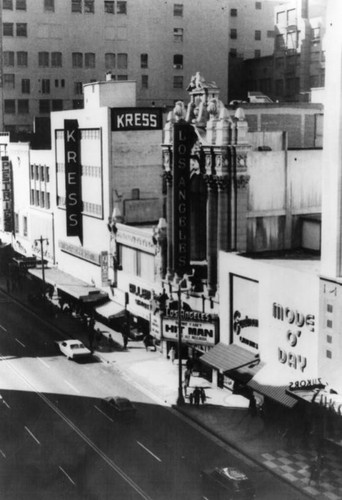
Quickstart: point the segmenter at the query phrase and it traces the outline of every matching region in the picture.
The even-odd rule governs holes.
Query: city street
[[[169,408],[157,405],[154,401],[128,382],[114,364],[104,364],[95,356],[87,361],[77,362],[69,360],[59,352],[55,342],[62,339],[36,316],[32,315],[1,293],[0,298],[0,345],[1,349],[0,380],[3,402],[1,406],[0,451],[1,470],[0,485],[2,497],[9,500],[25,498],[46,499],[60,499],[64,495],[72,499],[184,499],[201,499],[200,471],[209,466],[231,464],[242,468],[253,480],[256,485],[258,499],[272,500],[277,489],[277,499],[300,499],[304,497],[263,469],[247,461],[185,421]],[[136,418],[131,422],[126,422],[109,413],[101,404],[101,399],[110,395],[126,396],[133,401],[137,409]]]

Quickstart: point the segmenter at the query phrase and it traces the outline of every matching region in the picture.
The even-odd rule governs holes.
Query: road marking
[[[99,408],[95,405],[93,406],[103,415],[109,420],[112,422],[114,422],[114,420]]]
[[[145,500],[152,500],[150,496],[141,489],[137,483],[136,483],[111,459],[92,441],[87,436],[47,397],[42,393],[38,391],[36,387],[12,364],[7,361],[4,357],[0,355],[0,359],[7,364],[11,370],[17,374],[32,390],[39,397],[82,439],[94,452],[106,462],[109,467],[113,470],[136,491],[139,496]]]
[[[64,378],[64,382],[72,389],[77,393],[80,394],[80,391],[76,388],[70,383],[66,380]]]
[[[25,348],[26,347],[21,341],[16,338],[15,337],[16,342],[18,342],[21,346]]]
[[[48,364],[43,360],[39,357],[37,357],[37,358],[45,367],[50,368]]]
[[[2,458],[6,458],[6,456],[4,452],[0,449],[0,454],[4,457]]]
[[[163,461],[152,452],[141,443],[138,440],[137,442],[139,446],[140,446],[144,449],[157,460],[160,462],[161,462]]]
[[[75,487],[76,485],[76,484],[66,472],[60,465],[59,468],[62,472]]]
[[[26,425],[25,428],[25,429],[29,434],[37,443],[38,444],[40,445],[41,443],[39,441],[30,430]]]
[[[7,329],[3,326],[0,324],[0,328],[6,332],[7,332]]]

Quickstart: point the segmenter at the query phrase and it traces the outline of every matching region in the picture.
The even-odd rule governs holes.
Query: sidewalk
[[[207,397],[206,405],[194,406],[189,404],[187,398],[185,405],[176,409],[223,441],[292,485],[310,498],[334,500],[342,500],[342,466],[341,457],[331,450],[325,456],[325,467],[321,474],[320,483],[313,481],[309,484],[310,468],[315,456],[315,452],[306,448],[300,443],[286,443],[279,425],[267,423],[259,416],[253,417],[247,412],[248,401],[241,396],[229,394],[229,391],[212,386],[208,381],[199,377],[191,376],[189,394],[195,386],[204,386]],[[95,349],[95,354],[106,363],[113,363],[128,379],[158,400],[160,404],[171,406],[175,404],[178,393],[178,365],[177,359],[174,364],[159,352],[146,351],[143,342],[129,341],[127,350],[124,350],[121,334],[96,321],[95,328],[99,328],[104,338]],[[37,304],[33,306],[27,299],[27,291],[24,286],[9,294],[15,299],[38,314],[44,320],[48,322],[68,338],[78,338],[88,345],[88,337],[85,327],[75,317],[61,312],[56,316],[44,311]],[[0,289],[6,293],[6,280],[0,275]],[[112,335],[113,345],[108,345],[107,336]]]

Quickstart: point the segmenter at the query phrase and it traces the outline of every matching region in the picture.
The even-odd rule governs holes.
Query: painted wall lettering
[[[67,236],[78,236],[82,240],[82,210],[81,187],[80,143],[80,137],[77,120],[64,120],[64,135],[65,157],[65,172],[66,194],[66,230]]]

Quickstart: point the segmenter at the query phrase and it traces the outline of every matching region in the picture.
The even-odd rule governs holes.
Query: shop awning
[[[219,343],[200,358],[200,361],[216,369],[225,374],[235,376],[241,380],[246,379],[246,381],[252,378],[255,373],[261,368],[262,364],[260,363],[258,355],[235,344],[225,345],[227,344]]]
[[[272,367],[267,364],[263,366],[247,384],[251,389],[272,399],[288,407],[292,408],[297,402],[297,401],[286,393],[290,383],[289,375],[285,373],[282,373],[281,369],[275,369],[274,365]]]
[[[53,286],[57,286],[57,289],[67,294],[84,303],[93,304],[108,298],[108,294],[98,289],[98,288],[60,270],[53,268],[45,268],[44,270],[45,282]],[[28,269],[29,274],[39,279],[42,279],[42,269],[40,268]]]
[[[125,312],[124,307],[120,304],[111,300],[104,304],[99,306],[95,308],[96,313],[106,319],[109,320],[116,318],[124,317],[125,316]]]

